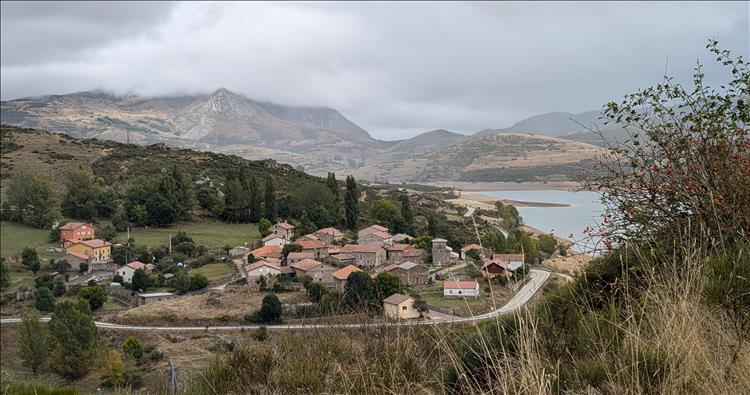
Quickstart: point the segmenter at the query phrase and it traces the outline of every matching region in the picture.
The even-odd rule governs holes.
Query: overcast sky
[[[397,139],[440,127],[460,132],[506,127],[523,118],[548,111],[581,112],[600,108],[603,103],[659,81],[667,66],[669,73],[687,81],[698,57],[707,64],[707,76],[718,70],[704,48],[709,37],[716,37],[724,48],[748,56],[750,3],[685,2],[649,3],[276,3],[43,3],[1,2],[1,91],[2,100],[45,94],[60,94],[94,89],[145,95],[206,93],[222,86],[255,99],[293,105],[329,106],[335,108],[380,139]]]

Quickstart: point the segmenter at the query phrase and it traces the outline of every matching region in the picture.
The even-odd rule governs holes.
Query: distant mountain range
[[[545,166],[564,165],[587,161],[597,151],[595,134],[585,133],[582,125],[592,125],[598,117],[597,110],[576,114],[554,112],[533,116],[504,129],[485,129],[473,135],[460,134],[441,129],[430,131],[402,141],[383,141],[375,139],[366,131],[334,109],[323,107],[295,107],[254,100],[223,88],[206,95],[151,97],[119,96],[97,91],[26,98],[1,102],[0,110],[1,123],[65,133],[80,138],[94,138],[141,144],[164,143],[168,145],[236,154],[251,159],[271,158],[302,167],[311,174],[323,174],[328,171],[356,175],[365,179],[395,181],[493,180],[508,179],[536,180],[542,177],[564,178],[572,176],[572,170],[559,174],[544,170]],[[549,160],[537,160],[540,154]],[[567,135],[575,137],[569,140],[563,139]]]

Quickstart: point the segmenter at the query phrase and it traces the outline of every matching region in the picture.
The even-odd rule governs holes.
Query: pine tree
[[[265,188],[265,199],[264,206],[265,218],[275,224],[277,217],[277,205],[273,180],[271,177],[266,177]]]
[[[51,367],[58,373],[67,378],[75,379],[81,377],[91,369],[95,355],[98,338],[98,333],[91,316],[87,301],[81,301],[77,304],[70,301],[63,301],[56,305],[49,324],[49,330],[55,342],[51,356]]]
[[[335,173],[329,172],[327,176],[326,185],[331,192],[333,196],[332,209],[330,213],[331,214],[331,218],[334,224],[339,224],[341,219],[340,216],[341,204],[340,191],[339,186],[336,180]]]
[[[349,229],[356,230],[358,222],[359,211],[358,190],[356,182],[353,176],[347,176],[346,183],[345,205],[346,217],[346,224]]]
[[[248,193],[250,201],[249,202],[249,221],[253,223],[258,223],[262,215],[261,202],[262,204],[262,196],[260,190],[259,184],[255,176],[250,176],[248,180]]]
[[[50,353],[49,336],[46,325],[41,322],[39,313],[32,312],[28,314],[23,318],[22,325],[18,332],[18,349],[23,365],[31,369],[35,376],[39,368],[46,363]]]
[[[407,233],[413,233],[413,226],[414,216],[413,211],[410,200],[407,194],[405,193],[400,196],[401,208],[401,216],[406,226]]]

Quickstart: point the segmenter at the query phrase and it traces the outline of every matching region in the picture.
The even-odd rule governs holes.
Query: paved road
[[[375,323],[327,324],[301,324],[271,325],[265,326],[270,330],[293,330],[339,328],[360,328],[370,326],[408,326],[445,324],[480,321],[511,313],[523,307],[542,286],[550,276],[550,272],[536,269],[532,269],[529,274],[530,279],[510,301],[500,308],[487,313],[470,317],[455,317],[431,320],[416,320],[395,322],[391,321],[386,321]],[[259,328],[261,325],[198,326],[171,326],[167,327],[155,326],[124,325],[98,321],[94,323],[98,328],[116,330],[169,331],[173,332],[194,331],[222,331],[251,330]],[[21,318],[0,319],[0,324],[16,324],[21,322]],[[43,317],[42,321],[49,321],[49,317]]]
[[[464,215],[464,217],[468,218],[472,216],[474,213],[476,209],[474,207],[470,206],[467,205],[467,211]]]

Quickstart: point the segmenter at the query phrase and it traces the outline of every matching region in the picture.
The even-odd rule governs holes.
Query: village
[[[496,306],[503,298],[508,299],[529,270],[524,261],[524,254],[498,254],[477,244],[466,245],[454,252],[443,238],[433,238],[427,242],[415,243],[416,238],[403,233],[392,235],[387,227],[374,224],[359,230],[354,241],[345,232],[333,227],[324,228],[305,235],[297,235],[295,226],[281,220],[270,227],[265,237],[227,250],[221,260],[235,269],[233,274],[214,282],[203,281],[199,286],[178,290],[174,270],[159,271],[165,264],[157,264],[155,256],[148,263],[129,257],[125,265],[115,265],[111,250],[118,245],[96,238],[95,226],[89,223],[73,222],[60,226],[60,245],[64,250],[64,259],[73,267],[86,267],[85,271],[68,281],[68,285],[97,283],[104,286],[108,295],[126,309],[175,299],[201,292],[223,292],[227,289],[245,289],[256,294],[301,290],[301,283],[310,295],[310,284],[315,282],[325,288],[325,292],[341,295],[347,293],[347,284],[353,273],[363,273],[374,280],[380,275],[395,282],[392,294],[381,296],[379,312],[384,320],[430,319],[436,317],[484,313],[489,305]],[[155,290],[142,287],[144,277],[160,280],[145,283],[164,285]],[[187,262],[171,262],[171,267],[181,268],[192,264]],[[285,305],[285,310],[295,308]]]

